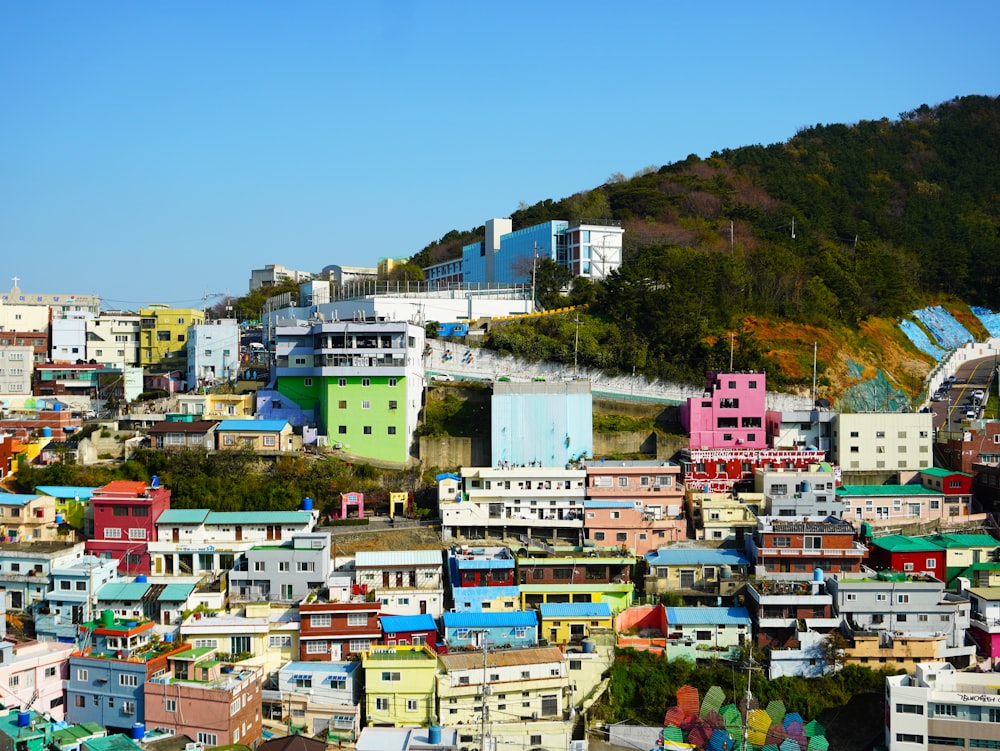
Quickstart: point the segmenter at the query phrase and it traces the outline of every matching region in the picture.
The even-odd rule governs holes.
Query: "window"
[[[408,699],[406,702],[406,712],[417,712],[419,708],[419,704],[418,700],[412,699]]]
[[[308,675],[296,675],[292,677],[296,687],[297,688],[312,688],[312,676]]]
[[[217,735],[213,733],[202,732],[198,732],[196,740],[200,744],[207,746],[214,746],[218,745]]]
[[[372,435],[372,426],[368,425],[364,426],[363,427],[363,434],[366,435]]]
[[[263,572],[267,569],[264,561],[254,561],[254,572]]]
[[[177,704],[176,699],[171,699],[167,698],[169,699],[165,699],[165,711],[171,713],[175,713],[177,710]]]
[[[389,698],[383,697],[377,697],[376,699],[375,706],[377,711],[388,711],[390,704]]]
[[[367,615],[363,613],[350,613],[348,616],[348,626],[357,627],[362,627],[367,625]]]
[[[387,429],[387,434],[390,435],[396,435],[397,429],[396,431],[396,426],[388,426]]]
[[[605,540],[605,532],[596,532],[595,531],[594,536],[595,541],[601,541]]]
[[[325,654],[329,652],[329,646],[327,640],[311,640],[306,643],[306,654]]]
[[[74,698],[74,706],[81,708],[85,707],[85,697],[81,695],[76,695]]]
[[[84,681],[84,682],[89,680],[88,675],[88,669],[78,669],[76,679],[78,681]]]
[[[315,572],[315,561],[299,561],[296,568],[297,572]]]
[[[104,537],[107,539],[117,539],[121,538],[121,528],[105,528],[104,533]]]
[[[363,410],[367,410],[371,408],[371,404],[370,400],[362,400],[362,408]]]
[[[398,406],[398,401],[396,400],[390,400],[388,403],[388,408],[391,410],[396,410]]]
[[[389,378],[387,383],[388,387],[395,387],[397,384],[397,379],[395,378]]]
[[[119,674],[119,685],[129,687],[136,687],[138,684],[137,675],[133,674]]]
[[[896,733],[896,742],[904,742],[922,744],[924,740],[923,735],[903,733]]]
[[[347,401],[345,400],[339,400],[338,403],[338,409],[347,409]]]
[[[127,700],[123,701],[121,710],[124,715],[135,715],[135,702]]]
[[[44,678],[52,678],[56,676],[57,672],[57,668],[55,666],[45,667],[44,674]]]
[[[370,646],[370,640],[364,639],[355,640],[353,639],[349,641],[349,651],[357,653],[369,651]]]
[[[292,646],[292,637],[289,633],[288,635],[273,635],[269,636],[269,647],[276,648],[288,647]]]
[[[804,547],[807,549],[812,549],[817,550],[822,549],[822,536],[804,536]]]
[[[236,655],[250,653],[251,651],[251,636],[234,636],[229,638],[231,645],[230,650],[231,654]]]
[[[776,536],[772,538],[774,547],[791,547],[791,538],[786,536]]]
[[[345,425],[339,425],[338,428],[338,434],[345,435],[347,432],[347,426]]]
[[[909,594],[897,594],[897,603],[904,604],[909,602]]]
[[[616,534],[616,541],[621,542],[627,542],[628,537],[627,532],[620,532]]]

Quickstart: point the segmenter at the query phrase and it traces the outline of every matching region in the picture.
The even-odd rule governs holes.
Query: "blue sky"
[[[0,290],[16,275],[24,292],[101,294],[107,307],[133,308],[155,301],[197,307],[205,293],[246,294],[251,269],[271,263],[314,272],[329,264],[372,265],[383,256],[409,256],[452,229],[466,230],[545,198],[558,199],[602,184],[609,177],[745,144],[784,142],[803,126],[886,117],[965,94],[998,94],[1000,61],[995,52],[1000,2],[876,2],[536,2],[173,2],[23,2],[0,7]]]

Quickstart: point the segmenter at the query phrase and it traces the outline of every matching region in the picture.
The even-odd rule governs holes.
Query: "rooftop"
[[[752,623],[747,609],[742,607],[666,607],[666,623],[680,625],[743,625],[748,626]]]
[[[388,633],[393,633],[419,631],[436,631],[437,627],[433,617],[429,614],[401,616],[381,615],[380,620],[383,632]]]
[[[558,647],[549,646],[515,649],[510,649],[488,652],[485,659],[487,667],[498,667],[526,665],[564,661],[564,655]],[[454,670],[468,670],[483,669],[484,656],[478,651],[453,653],[441,655],[439,659],[447,671]]]
[[[217,432],[281,432],[289,423],[285,420],[245,420],[237,419],[235,420],[225,420],[220,423],[217,428]]]
[[[911,484],[907,485],[845,485],[837,488],[835,492],[839,496],[847,496],[851,497],[860,496],[906,496],[933,495],[940,496],[941,492],[927,488],[918,484]]]
[[[904,535],[894,534],[872,539],[872,545],[890,552],[940,552],[941,546],[933,543],[926,538],[911,537]]]
[[[543,603],[538,606],[541,618],[610,618],[612,614],[607,602],[582,603]]]
[[[442,615],[442,621],[445,628],[487,628],[510,627],[537,627],[538,620],[535,611],[475,612],[447,612]]]
[[[405,550],[403,551],[360,551],[355,554],[355,568],[370,567],[415,566],[442,566],[442,555],[440,550]]]
[[[661,548],[653,552],[647,553],[645,557],[651,566],[660,566],[686,564],[745,566],[749,565],[749,559],[740,551],[729,549],[707,548]]]

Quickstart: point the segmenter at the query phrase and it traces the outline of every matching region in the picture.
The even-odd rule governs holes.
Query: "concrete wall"
[[[419,442],[419,456],[424,467],[438,467],[443,469],[467,466],[490,466],[491,462],[490,443],[489,439],[483,438],[455,437],[420,437]]]

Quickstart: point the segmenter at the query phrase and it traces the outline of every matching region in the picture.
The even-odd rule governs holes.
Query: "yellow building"
[[[552,644],[562,644],[579,643],[596,631],[610,632],[613,628],[613,615],[607,602],[594,602],[592,603],[543,603],[538,606],[540,621],[540,635]]]
[[[391,725],[397,727],[423,726],[435,721],[435,688],[437,668],[437,654],[426,646],[397,646],[393,647],[377,647],[364,654],[362,662],[365,675],[365,688],[367,721],[369,725]]]
[[[227,394],[210,392],[201,394],[182,394],[176,396],[179,413],[187,415],[195,415],[200,419],[209,420],[216,419],[220,420],[231,419],[252,419],[254,415],[255,398],[253,394]]]
[[[298,637],[299,633],[297,615],[293,607],[271,607],[269,603],[248,604],[242,614],[228,614],[224,612],[194,612],[182,623],[180,629],[183,639],[196,647],[212,647],[236,660],[244,661],[251,665],[259,666],[268,674],[277,670],[283,665],[297,657],[299,653]]]
[[[883,669],[901,669],[912,673],[919,663],[947,661],[948,639],[947,634],[922,633],[899,635],[875,632],[866,632],[853,634],[853,643],[844,648],[844,664],[856,664],[876,670]]]
[[[139,362],[142,368],[160,368],[186,371],[188,327],[198,325],[205,323],[204,311],[187,308],[174,308],[161,304],[155,304],[140,310]]]

